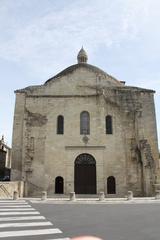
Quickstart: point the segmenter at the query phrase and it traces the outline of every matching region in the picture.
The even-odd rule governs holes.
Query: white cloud
[[[12,61],[23,62],[33,69],[37,69],[41,68],[45,73],[52,67],[57,68],[60,62],[63,66],[67,62],[73,62],[73,57],[78,49],[84,44],[92,55],[101,43],[102,44],[107,47],[118,44],[120,44],[125,41],[133,40],[137,38],[139,33],[145,26],[148,17],[151,0],[117,0],[113,1],[107,0],[83,0],[79,1],[76,1],[67,5],[63,8],[56,11],[54,7],[48,10],[41,15],[33,18],[33,21],[29,21],[29,23],[20,27],[20,19],[14,19],[14,27],[8,28],[8,32],[6,34],[11,37],[0,41],[0,57],[8,59]],[[8,13],[5,7],[3,16],[4,20],[8,19],[11,9]],[[29,1],[32,6],[32,1]],[[5,6],[5,1],[3,3]]]

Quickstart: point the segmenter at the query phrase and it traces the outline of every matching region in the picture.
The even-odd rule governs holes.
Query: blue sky
[[[15,99],[14,90],[31,85],[43,84],[49,78],[68,66],[76,63],[76,57],[77,53],[83,44],[89,56],[89,63],[97,66],[120,80],[126,81],[127,85],[143,87],[156,90],[155,99],[157,119],[157,126],[160,140],[160,36],[159,26],[160,22],[160,0],[68,0],[0,0],[0,74],[1,88],[0,101],[1,105],[0,110],[0,135],[4,134],[6,142],[11,146],[13,118]]]

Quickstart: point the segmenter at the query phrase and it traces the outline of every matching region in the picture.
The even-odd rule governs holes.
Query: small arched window
[[[106,134],[113,134],[112,121],[112,116],[108,115],[106,117]]]
[[[90,134],[90,117],[88,112],[87,111],[83,111],[82,113],[81,111],[80,118],[80,134]]]
[[[60,114],[57,118],[57,134],[64,134],[64,117],[61,115]]]
[[[107,193],[110,194],[116,194],[116,181],[114,176],[109,176],[107,179]]]

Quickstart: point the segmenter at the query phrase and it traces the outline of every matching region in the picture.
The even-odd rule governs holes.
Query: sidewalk
[[[33,203],[37,203],[58,204],[145,204],[160,204],[160,199],[155,199],[155,197],[148,197],[136,198],[136,197],[131,200],[129,200],[126,198],[106,198],[103,200],[99,200],[99,198],[77,198],[74,200],[70,200],[68,196],[68,198],[49,198],[49,197],[45,200],[41,200],[41,198],[24,198],[22,199],[27,200]]]

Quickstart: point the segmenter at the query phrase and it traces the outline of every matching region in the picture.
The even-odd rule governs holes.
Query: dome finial
[[[86,52],[83,48],[83,45],[77,56],[78,63],[87,63],[88,57]]]

